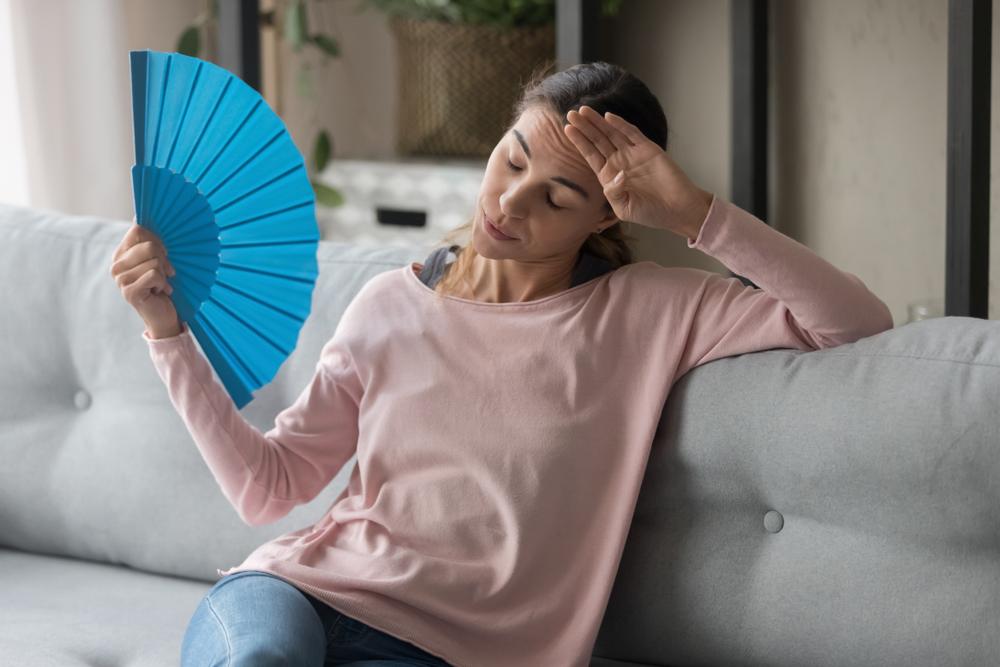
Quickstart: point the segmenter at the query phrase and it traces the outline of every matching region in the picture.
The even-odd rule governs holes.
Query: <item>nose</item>
[[[499,197],[500,209],[505,217],[514,218],[520,218],[524,216],[518,212],[523,209],[522,202],[524,198],[517,186],[512,186],[513,190],[513,195],[510,190]]]

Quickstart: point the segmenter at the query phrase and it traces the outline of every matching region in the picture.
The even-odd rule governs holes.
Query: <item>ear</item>
[[[609,205],[606,208],[606,213],[604,217],[598,221],[595,229],[595,233],[599,233],[604,231],[613,225],[619,222],[618,218]]]

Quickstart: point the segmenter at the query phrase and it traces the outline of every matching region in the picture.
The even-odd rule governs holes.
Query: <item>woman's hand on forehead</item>
[[[562,129],[595,173],[614,212],[619,219],[673,232],[695,239],[710,206],[713,195],[696,186],[660,146],[647,138],[637,127],[609,111],[603,116],[585,104],[579,112],[572,110],[567,113],[568,124]]]

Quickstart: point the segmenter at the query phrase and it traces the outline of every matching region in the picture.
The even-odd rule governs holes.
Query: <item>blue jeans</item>
[[[181,650],[181,667],[266,667],[272,665],[314,667],[336,666],[355,667],[451,667],[447,662],[411,644],[343,614],[318,599],[270,573],[252,570],[222,576],[203,598],[192,616],[183,639]]]

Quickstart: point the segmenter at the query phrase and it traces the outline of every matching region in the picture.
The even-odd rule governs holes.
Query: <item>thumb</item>
[[[617,201],[625,197],[624,176],[624,172],[622,169],[605,189],[605,194],[609,201]]]

